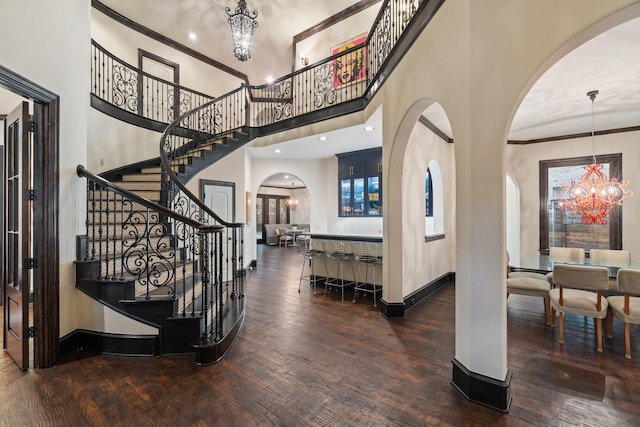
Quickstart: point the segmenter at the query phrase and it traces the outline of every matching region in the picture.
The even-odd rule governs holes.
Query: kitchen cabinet
[[[382,216],[382,148],[375,148],[353,152],[337,154],[339,165],[338,169],[339,173],[339,216],[343,217],[364,216]]]

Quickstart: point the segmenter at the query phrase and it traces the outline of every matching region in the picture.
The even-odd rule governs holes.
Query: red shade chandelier
[[[587,93],[592,102],[591,111],[592,129],[593,163],[584,167],[586,172],[578,182],[572,180],[570,185],[564,184],[559,185],[565,192],[562,202],[567,209],[573,210],[582,217],[582,223],[588,225],[603,225],[608,223],[607,218],[615,206],[621,206],[623,200],[633,196],[633,192],[624,188],[629,184],[629,180],[618,181],[615,177],[609,180],[602,170],[605,165],[597,163],[595,153],[595,136],[593,116],[594,100],[599,91],[595,90]]]

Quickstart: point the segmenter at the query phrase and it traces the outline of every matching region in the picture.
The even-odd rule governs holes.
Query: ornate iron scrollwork
[[[333,83],[334,69],[332,62],[327,62],[314,69],[314,107],[317,109],[321,108],[327,105],[333,105],[337,100],[336,89]]]
[[[122,242],[123,250],[122,261],[124,270],[136,278],[138,284],[144,286],[167,287],[169,294],[174,294],[175,290],[173,286],[175,275],[175,246],[166,224],[161,222],[159,214],[147,211],[135,211],[131,200],[124,200],[122,209],[127,214],[122,223]]]
[[[112,98],[115,105],[126,108],[128,111],[137,112],[138,108],[138,79],[137,72],[122,65],[114,64],[113,67],[113,81]]]
[[[277,102],[274,107],[274,120],[279,121],[283,119],[292,117],[292,81],[289,79],[278,82],[274,87],[274,97],[283,101]]]

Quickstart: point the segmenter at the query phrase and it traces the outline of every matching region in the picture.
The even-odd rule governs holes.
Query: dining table
[[[615,279],[620,268],[625,268],[640,269],[640,263],[636,262],[624,263],[617,263],[613,262],[608,265],[596,264],[591,264],[590,258],[586,257],[580,261],[564,259],[555,259],[547,255],[529,254],[521,257],[516,261],[511,259],[510,266],[511,271],[524,271],[535,272],[545,274],[553,271],[553,266],[557,263],[590,266],[599,266],[608,268],[609,272],[609,277]]]
[[[306,232],[302,229],[286,229],[286,234],[292,236],[292,242],[290,246],[298,246],[297,240],[297,236]]]

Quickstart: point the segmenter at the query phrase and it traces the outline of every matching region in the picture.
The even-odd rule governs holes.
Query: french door
[[[6,190],[4,194],[5,218],[3,234],[5,271],[3,283],[4,291],[4,318],[3,343],[7,352],[22,370],[27,370],[29,366],[29,299],[31,288],[33,250],[30,236],[32,212],[29,189],[32,188],[32,167],[31,134],[28,130],[29,116],[29,104],[24,102],[5,118],[5,142],[6,146],[4,162],[5,168],[4,186]]]

